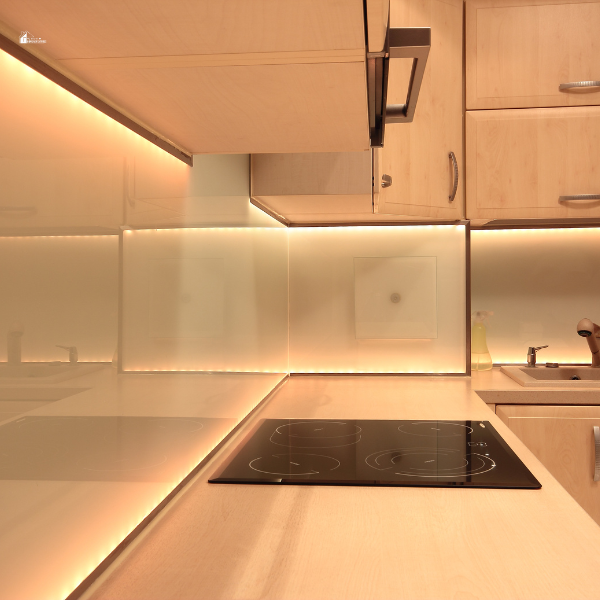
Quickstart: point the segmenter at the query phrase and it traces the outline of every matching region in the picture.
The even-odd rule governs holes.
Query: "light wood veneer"
[[[379,170],[375,175],[378,184],[383,173],[392,176],[392,186],[380,190],[376,210],[380,213],[390,213],[436,219],[461,219],[464,213],[463,118],[462,48],[463,6],[462,0],[392,0],[390,7],[390,22],[393,27],[432,27],[431,47],[413,123],[387,125]],[[405,102],[407,83],[412,61],[407,59],[390,60],[388,91],[388,104]],[[453,182],[453,169],[449,157],[450,150],[455,153],[459,167],[459,184],[455,200],[451,203],[449,197]]]
[[[530,0],[523,2],[512,0],[466,0],[466,104],[468,109],[567,106],[600,104],[600,87],[559,91],[559,84],[579,81],[600,80],[600,2],[596,0]]]
[[[471,219],[484,218],[551,218],[594,217],[600,215],[600,200],[559,202],[559,195],[600,194],[600,107],[579,107],[519,110],[468,111],[466,118],[467,192],[467,217]]]
[[[175,0],[167,4],[159,0],[118,2],[94,0],[85,3],[59,0],[18,2],[9,0],[0,6],[0,17],[13,31],[25,30],[48,41],[43,50],[67,72],[190,153],[234,153],[360,151],[370,148],[366,90],[364,6],[361,0],[226,0],[190,3],[185,0]]]
[[[600,406],[498,406],[496,411],[498,415],[536,456],[582,507],[600,524],[600,482],[593,481],[594,467],[594,443],[593,426],[600,426]]]

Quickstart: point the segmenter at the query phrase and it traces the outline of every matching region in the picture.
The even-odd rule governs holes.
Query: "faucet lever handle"
[[[71,346],[57,345],[55,346],[66,350],[69,352],[69,361],[72,363],[76,363],[78,360],[78,354],[77,347],[75,346]]]
[[[533,367],[535,367],[536,363],[536,352],[544,348],[548,348],[548,344],[543,346],[535,347],[529,347],[528,349],[527,358],[527,362],[528,366]]]

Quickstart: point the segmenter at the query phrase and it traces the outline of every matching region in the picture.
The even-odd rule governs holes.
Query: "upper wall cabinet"
[[[381,214],[398,214],[410,217],[450,220],[463,218],[464,212],[463,177],[463,101],[462,58],[463,0],[392,0],[390,7],[390,25],[397,27],[431,27],[431,47],[414,119],[411,124],[386,126],[385,144],[375,162],[375,210]],[[409,61],[391,61],[388,85],[388,103],[400,102],[405,89],[411,65]]]
[[[469,219],[570,218],[575,217],[588,218],[600,216],[600,107],[578,107],[574,108],[557,108],[480,111],[468,111],[466,120],[467,169],[467,214]]]
[[[42,48],[29,49],[38,54],[43,50],[50,60],[126,112],[190,153],[239,153],[361,151],[369,149],[369,121],[367,101],[365,23],[363,0],[225,0],[189,2],[185,0],[42,0],[4,0],[0,7],[0,18],[6,25],[2,31],[26,31],[47,41]],[[384,3],[369,0],[368,7],[374,37],[384,31],[386,14]]]
[[[596,0],[530,0],[526,2],[515,0],[466,0],[466,109],[484,109],[589,105],[600,104],[600,2]]]
[[[385,128],[384,148],[366,152],[320,154],[257,155],[252,157],[252,196],[255,202],[292,223],[433,220],[453,221],[464,217],[463,170],[462,30],[463,10],[462,0],[392,0],[390,7],[390,27],[431,27],[431,45],[413,121],[408,123],[388,123]],[[413,64],[412,59],[395,58],[390,60],[387,96],[388,105],[402,102],[405,98]],[[369,29],[369,45],[372,37]]]

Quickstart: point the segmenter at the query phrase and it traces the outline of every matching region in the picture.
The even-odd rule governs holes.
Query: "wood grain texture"
[[[519,110],[468,111],[466,116],[467,218],[542,218],[595,217],[600,215],[600,201],[576,201],[559,203],[559,195],[600,194],[600,107],[580,107]]]
[[[594,464],[594,443],[593,426],[600,426],[600,406],[498,406],[497,414],[515,433],[583,508],[600,524],[600,482],[593,482]]]
[[[337,63],[161,68],[73,68],[73,72],[169,137],[194,153],[255,153],[278,152],[349,151],[368,150],[369,144],[365,65],[364,59],[359,62]]]
[[[342,220],[357,218],[357,213],[361,219],[372,217],[371,178],[371,151],[350,153],[260,154],[253,155],[251,163],[251,197],[291,222],[321,222],[325,219]]]
[[[381,172],[392,176],[392,186],[381,190],[378,205],[378,212],[446,219],[460,219],[464,214],[464,170],[462,155],[463,140],[462,71],[462,41],[463,3],[455,0],[392,0],[390,11],[391,26],[432,27],[432,43],[413,123],[386,125],[384,148],[382,152]],[[406,97],[408,77],[412,61],[405,59],[390,60],[388,103],[403,103]],[[453,169],[449,157],[449,151],[455,152],[459,167],[459,187],[454,202],[448,202],[453,182]]]
[[[389,14],[390,0],[366,0],[367,25],[368,43],[368,52],[378,52],[383,50],[386,36]]]
[[[371,151],[349,153],[259,154],[252,155],[251,168],[251,191],[253,196],[266,197],[271,196],[295,196],[368,194],[370,197],[371,189]]]
[[[94,0],[85,3],[63,0],[13,2],[9,0],[0,7],[0,17],[12,30],[26,30],[47,40],[43,52],[61,65],[61,69],[119,106],[168,140],[196,153],[217,153],[358,151],[369,149],[365,62],[365,28],[362,0],[221,0],[217,2],[192,2],[180,0],[166,4],[160,0],[119,2]]]
[[[530,0],[525,3],[512,0],[466,0],[466,104],[468,109],[568,106],[600,104],[600,87],[562,92],[558,90],[561,83],[592,80],[600,80],[600,2],[596,0]]]
[[[188,0],[172,0],[167,3],[162,0],[89,0],[85,2],[74,0],[4,0],[0,8],[0,19],[18,30],[28,30],[35,36],[46,39],[46,51],[56,59],[75,58],[128,57],[287,51],[349,49],[365,48],[365,38],[362,0],[226,0],[192,2]]]
[[[59,62],[72,71],[106,69],[110,70],[121,69],[144,69],[196,67],[252,66],[257,65],[300,64],[351,62],[361,62],[364,58],[364,49],[351,49],[349,50],[327,50],[284,52],[261,52],[237,54],[214,54],[167,56],[121,57],[78,59],[64,59]]]
[[[542,490],[516,490],[210,485],[205,482],[241,438],[232,441],[145,533],[112,569],[85,595],[86,600],[178,599],[183,598],[308,600],[323,599],[401,599],[572,599],[597,597],[596,579],[600,563],[600,529],[516,437],[470,390],[470,378],[432,377],[292,377],[256,418],[289,418],[488,419],[543,484]]]

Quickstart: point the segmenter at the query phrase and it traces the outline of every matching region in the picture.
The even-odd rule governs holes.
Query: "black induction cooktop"
[[[234,452],[224,467],[210,479],[210,483],[408,486],[501,488],[540,489],[541,485],[488,421],[378,420],[332,420],[264,419]]]

